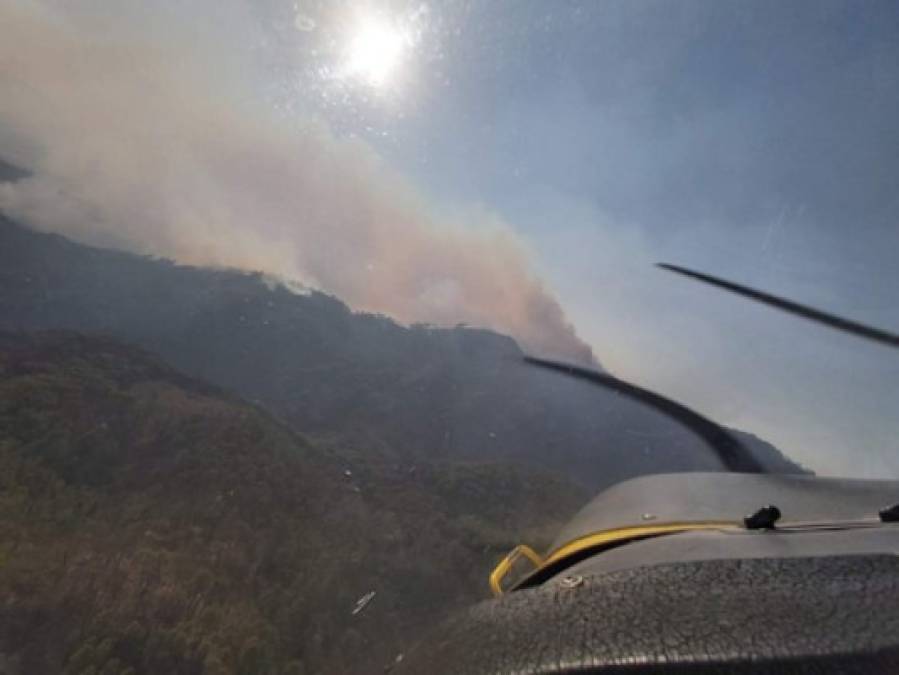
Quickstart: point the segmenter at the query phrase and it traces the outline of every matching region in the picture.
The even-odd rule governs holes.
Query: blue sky
[[[407,98],[375,97],[339,123],[365,137],[437,202],[450,208],[477,203],[497,212],[527,237],[543,271],[579,330],[611,370],[687,400],[723,420],[755,430],[820,471],[869,475],[897,471],[898,355],[663,274],[650,266],[660,260],[685,264],[896,330],[899,320],[899,6],[890,2],[716,2],[486,2],[434,4],[430,20],[438,27],[417,46],[420,63]]]

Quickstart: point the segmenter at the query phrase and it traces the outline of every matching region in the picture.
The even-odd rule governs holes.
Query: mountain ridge
[[[340,433],[386,446],[401,459],[496,459],[530,461],[567,473],[593,490],[643,473],[676,470],[716,470],[717,462],[701,441],[673,422],[615,395],[522,365],[520,347],[509,337],[469,327],[437,328],[416,324],[406,328],[383,316],[352,312],[342,301],[315,290],[298,294],[260,274],[178,265],[169,261],[84,246],[57,235],[37,233],[0,216],[0,330],[66,329],[111,335],[154,352],[182,371],[235,392],[273,412],[295,430],[313,434]],[[768,444],[745,434],[754,452],[774,471],[805,471]]]
[[[717,462],[701,441],[671,421],[612,394],[522,365],[520,348],[511,338],[480,329],[401,326],[385,316],[355,313],[337,299],[314,290],[300,295],[258,273],[182,266],[168,261],[83,246],[58,235],[37,233],[0,216],[0,328],[27,330],[59,328],[110,335],[154,352],[182,371],[237,393],[275,413],[296,431],[373,438],[403,459],[509,459],[531,461],[567,473],[593,490],[643,473],[676,470],[716,470]],[[803,471],[767,443],[750,439],[751,448],[775,471]]]

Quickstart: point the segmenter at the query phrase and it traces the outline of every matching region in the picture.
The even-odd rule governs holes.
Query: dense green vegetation
[[[520,539],[541,543],[587,496],[557,476],[519,464],[407,462],[385,449],[368,453],[336,435],[303,438],[261,410],[215,388],[177,373],[146,353],[110,339],[60,333],[0,334],[0,672],[97,674],[182,673],[378,673],[448,611],[486,595],[486,574],[495,560]],[[351,615],[356,599],[372,589],[378,594],[365,611]]]

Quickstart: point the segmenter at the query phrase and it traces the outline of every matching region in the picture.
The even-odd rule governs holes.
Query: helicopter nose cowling
[[[810,558],[705,560],[624,570],[592,576],[567,574],[537,587],[505,595],[501,599],[483,602],[449,620],[437,633],[410,652],[395,672],[458,675],[624,673],[895,673],[899,664],[899,561],[894,555],[859,555]]]

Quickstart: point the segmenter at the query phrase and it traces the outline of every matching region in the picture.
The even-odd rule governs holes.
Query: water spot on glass
[[[297,30],[304,32],[310,32],[316,29],[316,22],[309,16],[298,13],[295,18],[294,24]]]

